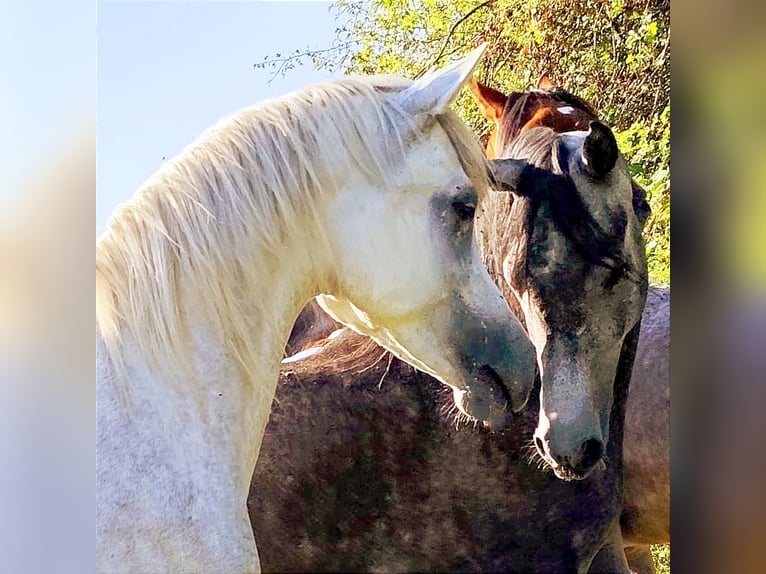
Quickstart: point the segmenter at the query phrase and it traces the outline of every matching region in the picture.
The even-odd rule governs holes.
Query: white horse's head
[[[334,287],[319,298],[321,306],[338,321],[369,336],[398,357],[452,387],[458,409],[494,428],[502,428],[508,421],[512,410],[519,411],[526,403],[535,377],[534,349],[484,267],[473,234],[474,212],[488,192],[484,154],[467,127],[448,109],[484,51],[482,47],[461,62],[429,74],[405,88],[389,91],[387,105],[402,115],[398,126],[382,122],[379,137],[400,139],[406,151],[382,181],[372,186],[366,177],[347,181],[326,208],[327,236],[335,261]]]

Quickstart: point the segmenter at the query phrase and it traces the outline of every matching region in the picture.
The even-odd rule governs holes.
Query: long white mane
[[[169,374],[184,366],[188,334],[184,332],[184,315],[178,303],[179,286],[192,290],[205,309],[206,320],[247,372],[256,358],[245,324],[244,295],[264,281],[263,272],[250,257],[254,241],[277,257],[285,236],[300,236],[303,226],[310,224],[315,197],[332,192],[340,185],[334,174],[359,173],[373,182],[382,182],[406,153],[405,140],[415,129],[413,118],[397,106],[390,94],[411,84],[400,78],[373,76],[364,78],[346,78],[313,87],[241,110],[208,129],[176,158],[167,162],[141,186],[132,199],[117,210],[96,247],[97,326],[118,372],[121,365],[121,338],[128,332],[142,354],[157,368]],[[486,181],[486,164],[482,150],[466,126],[452,113],[439,117],[470,177]]]

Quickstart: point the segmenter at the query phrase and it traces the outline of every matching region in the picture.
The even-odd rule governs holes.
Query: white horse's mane
[[[258,241],[278,259],[282,238],[302,234],[301,225],[308,225],[315,198],[334,191],[341,182],[334,181],[335,174],[361,173],[374,182],[384,181],[406,154],[404,138],[418,133],[414,118],[401,109],[391,95],[412,83],[405,79],[383,76],[345,78],[315,86],[246,108],[220,121],[147,180],[130,200],[116,211],[96,246],[97,326],[118,372],[121,364],[121,336],[127,333],[155,368],[177,373],[188,362],[183,313],[178,304],[179,286],[192,290],[204,305],[207,319],[245,370],[250,372],[255,356],[246,326],[242,295],[263,280],[263,270],[246,256],[254,251],[246,246]],[[481,187],[486,188],[486,161],[475,137],[452,112],[437,118],[449,136],[468,175]]]

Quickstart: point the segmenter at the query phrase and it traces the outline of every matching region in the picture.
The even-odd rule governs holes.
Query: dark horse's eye
[[[460,220],[465,221],[472,221],[474,217],[476,209],[476,204],[457,200],[452,202],[452,208],[455,213]]]

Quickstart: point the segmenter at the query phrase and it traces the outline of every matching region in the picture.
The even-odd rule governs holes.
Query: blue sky
[[[273,71],[254,69],[253,64],[276,52],[286,53],[299,49],[329,47],[339,24],[328,2],[102,2],[98,6],[98,154],[96,232],[100,233],[117,204],[129,198],[138,186],[161,165],[163,157],[169,158],[178,153],[206,128],[223,116],[248,105],[330,77],[329,72],[314,72],[309,62],[268,83]]]
[[[0,82],[0,198],[4,199],[16,193],[31,174],[44,168],[49,159],[91,120],[96,106],[96,7],[87,0],[1,0],[0,5],[0,68],[2,75]]]

